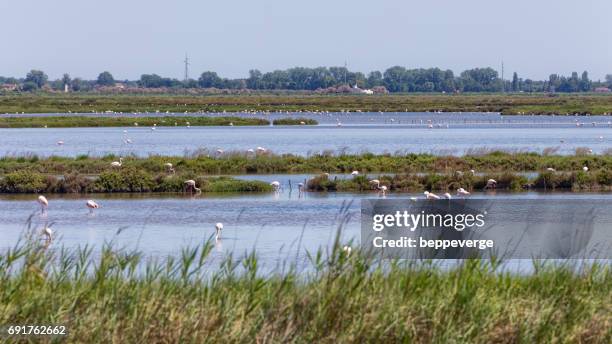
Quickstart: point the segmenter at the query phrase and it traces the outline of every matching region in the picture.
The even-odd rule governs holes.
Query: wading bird
[[[174,174],[175,173],[175,169],[174,169],[172,164],[170,163],[165,163],[164,165],[165,167],[167,172],[170,173]]]
[[[497,181],[493,179],[489,179],[486,184],[485,189],[495,189],[497,185]]]
[[[273,187],[274,191],[279,191],[280,189],[280,182],[276,181],[273,181],[269,184]]]
[[[582,168],[584,172],[588,172],[589,170],[590,169],[586,166],[585,166]]]
[[[382,185],[381,187],[380,182],[380,180],[376,179],[372,179],[374,180],[370,180],[370,183],[374,185],[377,190],[384,196],[386,195],[387,187],[388,186]]]
[[[357,170],[353,171],[352,170],[351,175],[355,176],[359,175],[359,171],[355,171]]]
[[[344,247],[343,245],[343,250],[347,256],[350,256],[352,249],[350,246],[346,245]]]
[[[223,229],[223,224],[219,222],[220,223],[216,223],[215,228],[215,240],[218,241],[221,239],[221,232]]]
[[[201,193],[201,189],[197,188],[196,186],[196,182],[193,180],[186,180],[184,183],[187,190],[191,192],[194,192]]]
[[[64,145],[64,141],[60,140],[58,142],[57,140],[57,145],[62,146],[60,145]]]
[[[121,157],[120,156],[119,161],[113,161],[111,164],[112,167],[121,167],[122,165],[123,160],[122,160],[123,158]]]
[[[53,231],[50,227],[50,226],[45,225],[41,233],[42,236],[45,236],[47,245],[52,242]]]
[[[100,207],[99,206],[96,202],[92,200],[88,200],[86,203],[86,207],[89,209],[90,213],[94,214],[93,213],[95,208],[96,209]]]
[[[463,188],[459,188],[457,191],[457,195],[460,196],[466,196],[470,195],[470,192],[467,191]]]
[[[385,196],[386,196],[387,188],[387,186],[383,185],[378,188],[379,190],[380,195]]]
[[[437,200],[441,198],[437,195],[428,191],[425,191],[424,194],[427,200],[428,199],[433,199]]]
[[[41,213],[45,213],[48,206],[48,201],[45,196],[41,195],[39,196],[38,197],[37,202],[40,204],[41,208]]]
[[[449,200],[453,198],[452,197],[451,194],[447,192],[448,193],[444,193],[443,196],[444,198]]]
[[[550,172],[556,172],[556,170],[554,168],[548,167],[546,170]]]

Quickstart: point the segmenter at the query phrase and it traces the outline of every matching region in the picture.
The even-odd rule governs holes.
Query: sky
[[[183,58],[187,52],[191,60],[190,77],[196,78],[202,71],[211,70],[230,78],[247,77],[249,69],[258,69],[263,72],[294,67],[342,66],[346,62],[350,70],[367,72],[399,65],[411,68],[441,67],[458,73],[468,68],[489,66],[499,70],[503,59],[507,80],[516,71],[521,78],[546,79],[550,73],[568,74],[588,70],[592,80],[603,79],[606,74],[612,74],[612,1],[608,0],[424,0],[420,1],[408,0],[227,0],[223,1],[195,0],[0,0],[0,21],[3,31],[0,35],[0,75],[22,77],[31,69],[42,69],[52,78],[59,78],[64,73],[91,80],[107,69],[119,80],[138,79],[144,72],[182,79],[184,74]]]

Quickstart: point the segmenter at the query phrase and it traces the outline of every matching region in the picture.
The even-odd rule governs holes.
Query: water
[[[541,152],[545,149],[556,147],[559,154],[573,154],[576,148],[586,147],[599,154],[611,148],[612,128],[610,117],[602,116],[577,117],[573,116],[502,116],[490,113],[480,114],[391,113],[309,114],[301,113],[297,116],[316,118],[321,124],[317,126],[211,127],[159,127],[155,131],[141,127],[117,128],[90,128],[0,129],[0,155],[76,156],[82,154],[97,156],[108,154],[123,155],[132,154],[145,157],[152,154],[171,155],[182,155],[202,149],[232,151],[244,151],[261,146],[279,154],[288,153],[306,156],[326,151],[358,153],[364,152],[381,153],[424,153],[460,155],[484,149]],[[276,114],[265,116],[261,115],[245,114],[241,116],[275,118],[288,116]],[[133,142],[129,145],[123,141],[127,137]],[[55,144],[60,140],[66,142],[61,146]],[[576,128],[577,121],[583,125]],[[335,125],[339,120],[343,126]]]
[[[343,234],[343,242],[354,240],[355,245],[359,243],[360,215],[360,200],[365,197],[377,197],[372,193],[307,193],[300,195],[295,189],[291,193],[286,186],[280,194],[206,195],[195,197],[179,195],[95,195],[95,199],[101,206],[92,216],[84,205],[89,195],[49,195],[49,208],[46,216],[42,216],[34,195],[0,195],[0,251],[15,244],[22,232],[29,216],[36,213],[31,219],[38,228],[46,223],[53,223],[52,228],[58,236],[56,243],[69,247],[89,245],[99,248],[102,243],[112,240],[121,247],[141,250],[148,256],[160,257],[178,254],[180,248],[200,243],[214,235],[214,225],[218,222],[224,222],[223,239],[214,252],[214,258],[220,258],[231,252],[236,258],[255,248],[264,267],[272,268],[301,252],[300,259],[305,260],[305,250],[312,252],[321,247],[329,247],[335,235],[341,209],[348,206],[347,221]],[[499,193],[475,193],[472,198],[531,198],[546,199],[550,203],[560,199],[575,198],[588,200],[585,206],[600,199],[611,200],[612,194],[576,193]],[[388,198],[416,196],[422,195],[393,193]]]

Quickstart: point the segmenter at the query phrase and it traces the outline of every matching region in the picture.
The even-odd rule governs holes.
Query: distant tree
[[[469,92],[496,92],[501,91],[501,81],[498,77],[498,72],[489,67],[487,68],[476,68],[464,71],[461,73],[460,78],[463,84],[463,90]]]
[[[399,92],[407,90],[403,84],[403,79],[406,72],[406,68],[399,66],[395,66],[388,69],[384,72],[384,86],[391,92]]]
[[[606,82],[608,86],[608,88],[612,88],[612,74],[607,74],[605,77]]]
[[[223,80],[218,76],[216,72],[207,71],[202,73],[198,80],[198,83],[200,87],[205,88],[212,88],[210,87],[222,88],[223,86]]]
[[[25,81],[22,86],[22,90],[28,92],[30,92],[38,90],[40,88],[36,82],[32,81]]]
[[[163,86],[163,81],[162,77],[156,74],[143,74],[138,82],[139,86],[146,88],[158,88]]]
[[[183,81],[183,87],[186,88],[196,88],[198,87],[198,83],[197,80],[192,79],[188,79]]]
[[[69,89],[71,85],[71,79],[69,74],[65,73],[63,76],[61,80],[62,85],[62,89],[63,88],[67,86]]]
[[[547,91],[550,92],[555,92],[560,85],[561,81],[559,76],[556,74],[551,74],[549,77],[549,79],[547,87]]]
[[[97,78],[96,83],[97,84],[101,86],[112,86],[116,83],[111,73],[107,71],[103,71],[105,72],[100,73]]]
[[[519,80],[518,76],[516,72],[513,73],[512,86],[512,91],[514,92],[518,92],[519,90]]]
[[[246,84],[247,88],[252,89],[260,89],[262,85],[261,84],[263,74],[259,71],[259,70],[255,69],[249,71],[249,77],[246,81]]]
[[[41,88],[47,83],[48,77],[44,72],[37,70],[32,70],[26,75],[25,82],[25,83],[30,82],[36,85],[36,88]]]
[[[87,88],[86,84],[82,79],[78,78],[74,78],[71,83],[71,86],[72,90],[76,91],[80,91],[88,89]]]
[[[367,81],[367,87],[372,88],[383,85],[383,76],[381,72],[379,71],[373,71],[368,74]]]
[[[587,92],[591,90],[591,81],[588,76],[588,72],[586,71],[584,71],[581,76],[581,79],[579,83],[579,87],[580,91],[585,92]]]

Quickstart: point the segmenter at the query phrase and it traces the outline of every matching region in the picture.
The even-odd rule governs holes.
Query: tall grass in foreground
[[[416,263],[396,261],[383,264],[355,249],[348,255],[337,239],[331,250],[320,250],[309,255],[310,267],[301,274],[291,263],[284,271],[265,275],[261,273],[257,256],[254,252],[239,259],[228,257],[216,268],[207,263],[213,246],[207,242],[182,250],[178,256],[148,261],[141,252],[116,249],[112,244],[104,246],[99,255],[90,248],[71,250],[57,248],[57,242],[46,248],[30,239],[0,255],[0,324],[65,324],[70,333],[65,342],[173,342],[324,342],[508,343],[565,342],[609,343],[612,335],[612,272],[609,265],[590,265],[579,268],[569,265],[534,264],[535,272],[527,276],[499,271],[497,263],[475,260],[465,261],[450,269],[443,269],[433,263]]]

